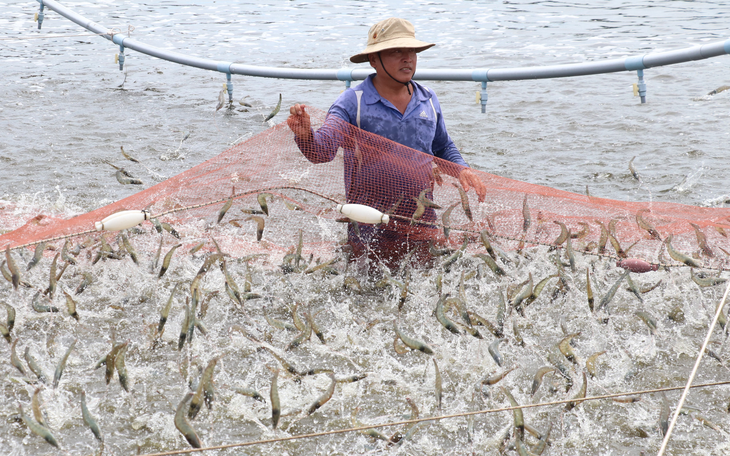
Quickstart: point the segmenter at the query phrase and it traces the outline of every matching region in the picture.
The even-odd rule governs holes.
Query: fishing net
[[[335,437],[251,447],[251,454],[298,453],[386,454],[487,453],[518,442],[519,429],[505,412],[456,418],[468,412],[505,407],[509,390],[519,404],[541,405],[524,411],[524,423],[549,432],[555,423],[552,453],[579,454],[635,453],[656,448],[676,395],[650,395],[650,389],[684,384],[720,299],[720,275],[660,265],[723,269],[729,249],[730,211],[664,203],[628,203],[566,192],[474,171],[487,188],[483,203],[459,181],[462,168],[337,122],[319,111],[311,112],[314,129],[323,128],[329,141],[324,149],[296,140],[286,124],[280,124],[175,177],[108,206],[65,220],[40,213],[1,238],[0,269],[16,269],[16,286],[0,285],[0,303],[6,303],[11,363],[23,350],[47,363],[77,344],[56,393],[44,395],[54,431],[71,454],[87,454],[90,447],[79,438],[82,420],[74,394],[85,390],[94,414],[100,415],[108,452],[151,452],[188,447],[174,423],[175,407],[193,385],[205,386],[203,367],[213,359],[216,398],[193,423],[208,444],[246,442],[399,420],[410,407],[412,417],[453,416],[428,424],[384,428],[383,442],[355,432]],[[672,444],[678,454],[727,454],[730,441],[712,422],[727,426],[727,391],[707,388],[692,392],[692,402],[706,416],[683,417]],[[6,396],[19,399],[0,403],[9,448],[34,454],[56,454],[56,449],[14,424],[19,400],[27,403],[37,386],[10,375]],[[95,223],[119,211],[148,209],[153,219],[124,232],[140,255],[136,266],[115,232],[95,231]],[[725,312],[707,354],[698,383],[727,381]],[[110,382],[109,370],[93,369],[94,362],[124,344],[131,384]],[[336,205],[349,202],[370,206],[391,216],[386,225],[345,222]],[[641,391],[643,399],[554,405],[551,401]],[[350,258],[365,258],[383,274],[361,277],[342,257],[348,246]],[[273,391],[281,392],[281,422],[273,435]],[[312,413],[322,391],[332,391],[331,371],[339,383],[330,401]],[[620,259],[635,270],[659,269],[636,279],[614,265]],[[27,263],[34,245],[48,240],[45,257]],[[495,252],[494,274],[486,269],[488,242]],[[13,223],[6,208],[0,219],[6,227]],[[164,244],[172,263],[158,258]],[[524,435],[536,447],[548,441]]]
[[[226,253],[238,257],[263,250],[283,256],[295,244],[301,230],[308,252],[329,252],[347,239],[347,224],[334,222],[343,218],[335,204],[349,202],[367,205],[389,214],[391,222],[374,227],[349,225],[349,230],[356,257],[368,252],[394,263],[416,247],[423,263],[429,240],[438,245],[461,246],[466,232],[470,247],[481,248],[481,231],[508,251],[532,245],[566,245],[566,229],[574,251],[620,258],[638,258],[653,264],[682,264],[688,260],[667,255],[667,247],[696,260],[696,264],[708,268],[721,268],[730,249],[730,209],[697,207],[670,203],[637,203],[598,198],[512,180],[484,172],[475,172],[486,186],[486,199],[479,203],[473,189],[464,194],[458,177],[462,167],[363,131],[332,118],[324,127],[332,155],[323,154],[310,144],[298,142],[284,122],[241,143],[191,169],[132,196],[66,221],[38,215],[16,230],[0,236],[0,247],[18,248],[68,236],[98,236],[93,224],[120,210],[148,208],[154,218],[172,224],[186,247],[212,237],[225,246]],[[258,196],[267,192],[268,209],[261,241],[257,241],[257,220],[250,215],[259,210]],[[312,128],[321,128],[326,114],[312,109]],[[233,203],[220,221],[221,211],[230,199]],[[368,244],[374,230],[379,243]]]

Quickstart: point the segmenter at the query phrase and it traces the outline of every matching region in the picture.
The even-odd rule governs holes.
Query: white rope
[[[696,374],[700,363],[713,332],[715,326],[724,307],[730,288],[730,284],[729,282],[722,300],[717,309],[709,329],[689,378],[678,403],[664,439],[661,447],[657,456],[663,456],[675,425]]]

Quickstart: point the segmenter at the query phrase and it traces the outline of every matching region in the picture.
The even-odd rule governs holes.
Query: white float
[[[377,224],[382,223],[387,224],[389,221],[389,215],[383,213],[374,208],[365,205],[357,204],[337,204],[337,211],[346,216],[352,220],[362,223],[373,224]]]
[[[96,231],[117,231],[130,228],[150,219],[150,213],[145,210],[125,210],[112,214],[101,221],[95,222]]]

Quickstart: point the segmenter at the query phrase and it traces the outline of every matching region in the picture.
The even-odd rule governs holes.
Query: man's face
[[[372,67],[379,71],[381,64],[380,60],[382,59],[382,64],[390,75],[399,81],[405,83],[412,79],[416,69],[417,59],[417,54],[414,48],[395,48],[382,51],[379,53],[380,59],[377,54],[370,54],[369,58]]]

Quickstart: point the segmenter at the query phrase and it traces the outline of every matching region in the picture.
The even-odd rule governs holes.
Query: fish
[[[705,235],[697,224],[690,222],[689,223],[695,231],[698,244],[703,254],[709,257],[714,257],[714,253],[707,243],[707,240]]]
[[[17,291],[21,280],[20,276],[20,272],[11,254],[9,245],[7,245],[5,251],[6,263],[10,272],[11,276],[11,281],[14,289]]]
[[[61,253],[57,253],[54,258],[51,264],[50,270],[49,281],[49,286],[45,293],[52,299],[55,293],[57,286],[56,269],[57,271],[57,261]]]
[[[661,391],[662,401],[659,420],[660,430],[664,438],[668,430],[669,425],[668,420],[669,420],[670,408],[669,401],[668,401],[664,392]]]
[[[554,274],[546,277],[541,280],[534,287],[531,294],[524,302],[523,307],[526,307],[537,299],[548,282],[553,278],[559,277],[559,274]]]
[[[35,311],[40,313],[47,312],[59,312],[58,308],[54,306],[45,305],[40,303],[41,292],[39,290],[34,296],[31,302],[32,307]]]
[[[506,310],[506,301],[503,293],[501,289],[499,292],[499,298],[497,308],[496,319],[497,327],[502,333],[504,326],[504,321]]]
[[[12,339],[10,335],[10,331],[5,324],[0,324],[0,334],[5,338],[8,343],[11,343]]]
[[[523,232],[526,233],[529,228],[531,224],[531,219],[529,207],[528,204],[527,195],[526,193],[523,202]]]
[[[70,316],[79,321],[79,316],[76,309],[76,303],[73,299],[69,293],[64,290],[63,289],[64,295],[65,293],[67,308]]]
[[[40,366],[39,366],[37,362],[30,353],[28,345],[26,348],[24,354],[25,359],[30,369],[37,377],[43,384],[47,383],[47,377]]]
[[[533,446],[532,451],[533,454],[538,456],[542,454],[547,446],[550,442],[549,439],[551,431],[553,426],[553,422],[551,420],[548,430],[545,434],[538,437],[539,442]],[[525,427],[527,430],[527,425]]]
[[[453,186],[456,187],[459,192],[462,207],[469,221],[473,221],[473,216],[471,211],[467,194],[462,187],[455,183],[452,183]]]
[[[57,366],[54,374],[53,383],[53,389],[57,388],[59,382],[65,368],[68,357],[75,347],[78,339],[75,339],[71,344],[59,362]]]
[[[157,330],[158,334],[161,334],[169,315],[169,313],[172,307],[174,296],[178,288],[182,284],[179,282],[175,284],[175,285],[165,306],[161,311],[160,318]]]
[[[558,345],[559,349],[564,356],[570,361],[575,364],[578,364],[578,360],[570,344],[571,340],[581,334],[581,332],[576,333],[570,334],[561,340]]]
[[[412,199],[415,201],[417,206],[414,212],[411,217],[411,225],[413,225],[415,221],[418,221],[423,215],[425,211],[426,206],[422,203],[420,199],[413,197]]]
[[[137,163],[141,163],[137,159],[133,157],[126,153],[123,147],[124,146],[120,146],[121,152],[124,158],[128,160]]]
[[[268,324],[277,329],[293,331],[297,329],[295,326],[289,323],[280,321],[269,316],[266,310],[266,307],[263,308],[265,318]]]
[[[257,241],[261,241],[263,233],[265,226],[265,222],[263,218],[259,216],[251,216],[245,219],[247,221],[252,220],[256,222],[257,224],[257,230],[256,234],[257,238]]]
[[[277,428],[279,420],[281,415],[281,411],[280,400],[278,390],[278,379],[279,369],[274,369],[274,375],[272,379],[270,394],[270,399],[272,406],[272,427],[274,430]]]
[[[726,278],[718,277],[700,277],[694,273],[693,268],[690,268],[690,273],[692,281],[696,283],[699,287],[709,287],[714,286],[725,283],[727,280]]]
[[[601,299],[598,306],[596,310],[600,310],[608,305],[608,304],[613,298],[621,283],[629,274],[629,270],[627,270],[622,273],[620,277]]]
[[[596,377],[596,371],[595,364],[598,357],[606,353],[606,351],[605,350],[593,354],[587,358],[586,363],[586,371],[590,374],[592,378]]]
[[[267,122],[277,115],[281,107],[282,97],[280,93],[278,102],[276,106],[273,110],[264,120],[264,122]]]
[[[641,401],[641,397],[639,396],[632,396],[630,397],[615,397],[611,399],[615,402],[622,403],[633,403]]]
[[[670,234],[664,241],[667,251],[671,258],[684,264],[691,267],[698,268],[702,268],[701,264],[692,258],[686,255],[675,250],[671,245],[671,241],[673,236]]]
[[[636,296],[639,301],[643,304],[644,303],[643,299],[641,295],[641,291],[635,283],[631,278],[630,273],[626,278],[627,283],[629,291]]]
[[[531,390],[531,397],[535,394],[539,388],[542,382],[544,375],[551,372],[555,372],[556,369],[554,367],[546,366],[538,369],[533,379]]]
[[[331,379],[331,383],[327,390],[306,410],[308,416],[310,415],[325,404],[330,400],[334,393],[335,387],[337,383],[335,379],[334,373],[328,371],[327,374]]]
[[[602,255],[605,251],[605,248],[608,241],[608,231],[605,225],[599,220],[594,220],[601,227],[601,232],[598,244],[598,253]]]
[[[568,257],[570,267],[572,272],[576,272],[576,265],[575,267],[576,261],[575,256],[572,245],[571,239],[570,235],[566,241],[566,250],[565,248],[567,259]]]
[[[157,267],[161,253],[162,246],[163,242],[163,238],[161,236],[160,238],[160,242],[158,246],[158,248],[152,262],[151,267],[152,271],[154,272],[157,268]],[[152,219],[155,220],[157,219]]]
[[[463,256],[464,251],[465,251],[468,244],[468,238],[465,234],[464,242],[460,248],[447,258],[444,261],[441,266],[447,273],[450,269],[451,265],[452,265]]]
[[[32,398],[31,405],[33,414],[36,421],[42,426],[47,428],[49,427],[46,421],[45,422],[44,414],[41,409],[41,388],[39,387],[35,389]]]
[[[6,322],[8,331],[12,331],[14,327],[16,315],[15,308],[9,304],[5,303],[6,310],[7,314]]]
[[[113,377],[115,366],[116,357],[120,350],[126,348],[128,342],[118,344],[114,345],[110,352],[106,355],[105,362],[105,376],[106,384],[108,385]]]
[[[197,390],[192,398],[188,413],[188,418],[194,419],[202,406],[204,398],[204,391],[213,380],[214,371],[216,364],[221,357],[220,355],[210,360],[204,371],[198,384]]]
[[[365,429],[359,431],[361,434],[391,443],[393,443],[390,438],[373,428]],[[358,428],[364,426],[356,420],[355,415],[359,411],[359,407],[353,411],[351,419],[351,423],[353,428]]]
[[[647,311],[636,311],[635,314],[637,316],[648,326],[650,331],[652,335],[657,336],[657,329],[656,322]]]
[[[484,327],[497,337],[499,338],[503,337],[503,331],[496,326],[487,319],[480,316],[472,311],[468,311],[470,319],[477,325]]]
[[[529,277],[527,281],[523,283],[521,290],[514,298],[511,304],[519,313],[523,314],[523,310],[521,305],[523,301],[532,295],[533,291],[533,280],[532,275],[533,274],[529,273]]]
[[[503,364],[503,359],[501,354],[499,351],[499,343],[507,339],[496,339],[489,345],[488,349],[489,353],[500,368]]]
[[[441,412],[442,404],[443,389],[442,386],[442,378],[436,359],[432,358],[434,364],[435,370],[435,392],[437,404],[437,409]]]
[[[250,397],[257,401],[262,402],[266,402],[264,398],[256,391],[252,389],[248,388],[237,387],[234,391],[239,394]]]
[[[196,245],[191,248],[188,252],[189,254],[193,255],[199,251],[205,244],[205,241],[201,241]]]
[[[448,330],[454,334],[460,335],[461,333],[455,323],[448,318],[445,314],[444,309],[444,304],[449,295],[448,293],[441,296],[437,302],[436,311],[435,310],[437,320]]]
[[[117,371],[118,377],[120,384],[125,391],[125,392],[129,392],[128,383],[128,374],[126,368],[125,361],[125,357],[127,350],[128,345],[125,342],[114,358],[114,367]]]
[[[84,422],[90,429],[98,441],[103,442],[103,437],[101,431],[95,418],[93,417],[88,409],[86,401],[86,393],[82,389],[81,393],[80,404],[81,402],[82,417]]]
[[[633,165],[633,162],[636,157],[637,156],[633,156],[629,162],[628,167],[629,170],[634,179],[638,180],[636,181],[641,181],[641,180],[636,170]]]
[[[37,244],[35,248],[34,255],[30,262],[29,262],[25,271],[29,271],[38,264],[42,257],[47,245],[46,242],[42,242]]]
[[[201,448],[203,444],[198,435],[197,431],[189,423],[185,415],[185,404],[193,398],[193,393],[188,392],[181,402],[179,404],[177,408],[174,420],[175,426],[193,448]]]
[[[306,340],[311,338],[312,329],[311,325],[307,324],[306,323],[305,327],[295,339],[290,342],[286,349],[286,350],[290,350],[297,347]]]
[[[489,236],[487,230],[481,230],[480,233],[480,239],[488,254],[496,261],[497,259],[497,255],[492,246],[489,240]]]
[[[554,223],[559,225],[561,229],[561,233],[560,234],[553,243],[554,246],[559,246],[563,244],[570,236],[570,235],[569,231],[564,223],[556,220],[553,220]]]
[[[499,266],[491,256],[481,253],[475,253],[475,257],[482,259],[489,267],[493,272],[495,274],[499,276],[506,276],[506,272]]]
[[[174,238],[180,239],[180,235],[179,234],[169,223],[165,222],[160,222],[160,226],[166,231],[170,233]]]
[[[27,375],[26,374],[25,370],[17,354],[16,350],[16,346],[19,340],[16,338],[11,345],[11,363],[14,367],[18,369],[23,376]]]
[[[307,312],[306,317],[310,327],[312,328],[312,330],[318,338],[322,343],[322,344],[326,344],[326,340],[324,335],[320,328],[317,326],[311,313],[312,312]]]
[[[426,197],[426,193],[432,189],[429,188],[424,188],[419,194],[418,198],[417,198],[425,207],[429,207],[435,209],[441,209],[441,206],[437,204],[431,200]]]
[[[517,369],[517,365],[509,369],[493,375],[484,377],[480,380],[480,384],[485,385],[493,385],[497,383],[503,379],[511,372]]]
[[[57,441],[50,431],[50,430],[43,426],[37,423],[27,416],[23,410],[22,406],[19,403],[19,411],[22,419],[31,431],[37,435],[41,437],[54,447],[59,448],[59,445]]]
[[[126,251],[129,253],[130,257],[136,265],[139,265],[138,257],[134,248],[130,242],[127,236],[123,233],[121,233],[121,235],[122,241]]]
[[[176,244],[171,248],[165,256],[163,260],[162,266],[158,275],[158,278],[161,278],[169,268],[172,257],[176,249],[180,247],[183,244]]]
[[[118,169],[115,174],[116,179],[120,184],[125,185],[143,185],[143,181],[132,177],[125,177],[122,169]]]
[[[513,322],[513,333],[515,338],[515,342],[519,345],[524,347],[525,345],[524,341],[518,329],[517,323],[517,319],[513,319],[512,324]]]
[[[218,99],[216,107],[216,112],[224,107],[225,103],[226,85],[227,84],[223,84],[223,86],[218,95]]]
[[[521,408],[516,408],[512,410],[513,412],[513,418],[515,430],[515,437],[520,440],[524,439],[524,420],[523,413]],[[507,397],[512,407],[518,407],[519,405],[516,401],[513,396],[508,389],[503,386],[500,387],[502,391]]]
[[[396,334],[405,345],[413,350],[417,350],[421,351],[426,354],[433,355],[433,350],[425,343],[418,340],[405,335],[399,329],[395,320],[394,319],[393,323]]]
[[[583,381],[582,385],[577,395],[572,399],[583,399],[586,397],[587,389],[587,377],[585,371],[582,372]],[[566,404],[565,409],[566,411],[570,411],[580,403],[576,401],[571,401]]]
[[[229,210],[233,203],[233,196],[231,196],[226,202],[220,210],[218,214],[217,222],[219,225],[221,221],[225,216],[228,210]]]
[[[649,212],[649,209],[642,209],[636,212],[636,220],[637,224],[640,228],[645,230],[649,233],[652,238],[661,242],[662,241],[661,237],[659,233],[647,220],[642,217],[642,212]]]
[[[730,86],[727,85],[723,85],[715,89],[708,93],[708,96],[716,95],[717,94],[730,89]]]

